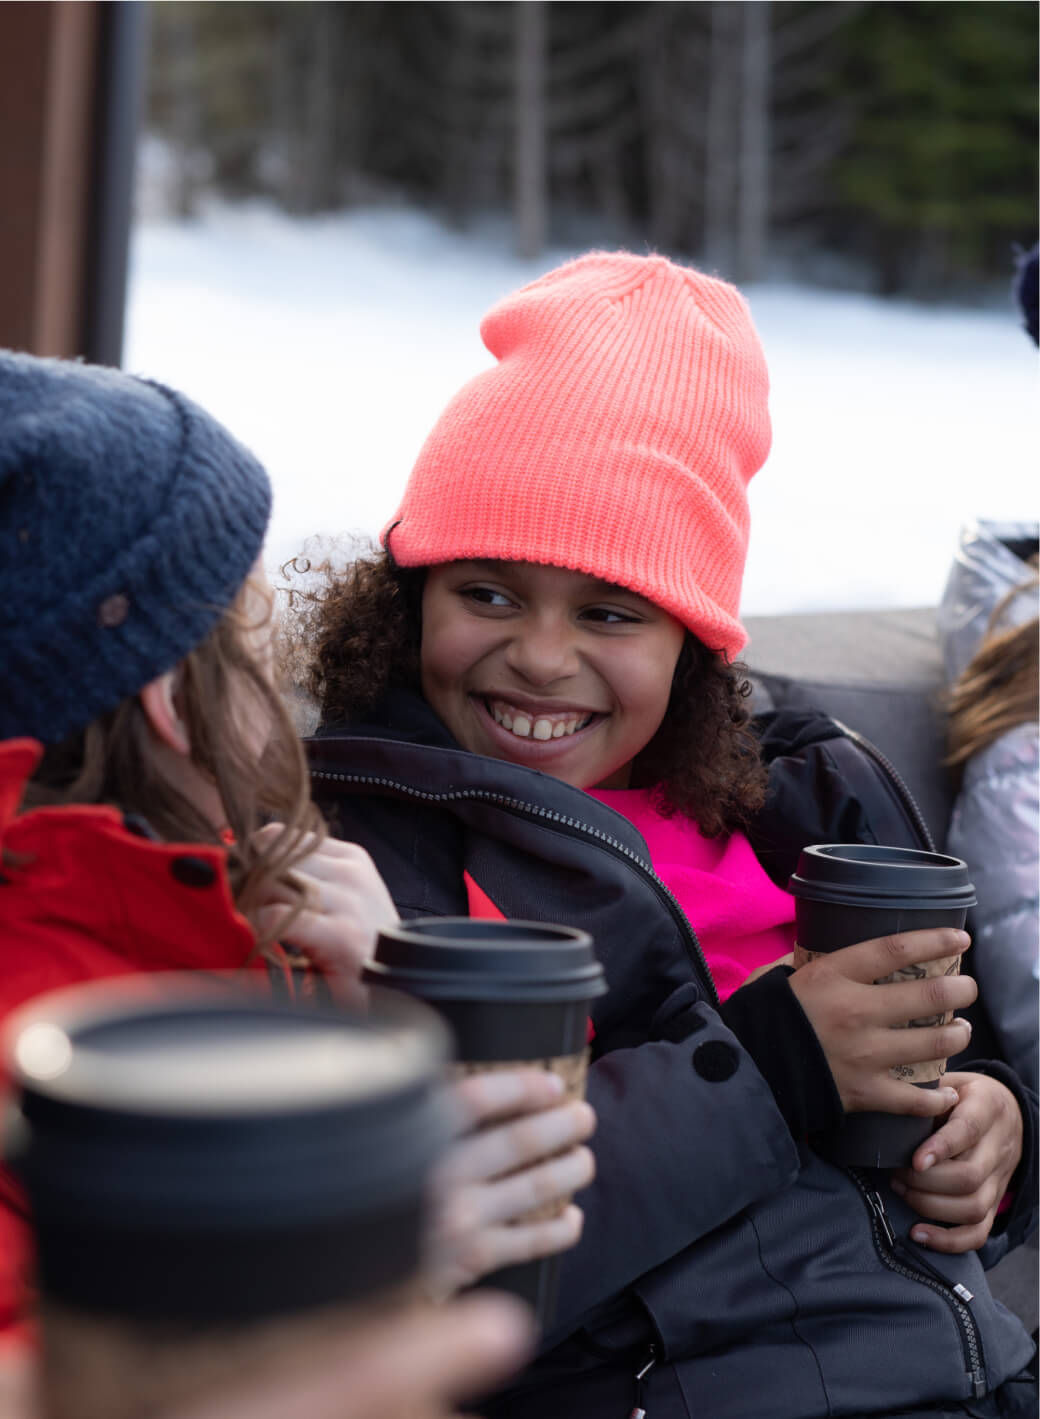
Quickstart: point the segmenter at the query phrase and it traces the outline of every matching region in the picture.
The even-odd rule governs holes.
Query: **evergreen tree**
[[[262,192],[296,212],[316,211],[392,190],[461,222],[479,211],[514,208],[521,245],[535,249],[551,214],[588,215],[613,240],[644,241],[749,280],[767,270],[767,239],[774,233],[816,251],[821,245],[868,262],[884,292],[938,290],[963,277],[1007,276],[1012,241],[1030,245],[1036,236],[1037,4],[1030,0],[772,0],[621,0],[617,3],[546,0],[532,29],[522,0],[340,0],[248,0],[226,5],[166,0],[155,5],[151,121],[180,158],[176,209],[187,216],[207,180],[231,195]]]
[[[1016,0],[962,0],[958,3],[875,3],[855,20],[849,65],[839,81],[858,95],[860,115],[845,149],[834,165],[836,207],[855,217],[855,223],[841,223],[843,238],[873,255],[884,291],[933,288],[969,273],[1008,271],[1010,242],[1035,240],[1037,216],[1037,5]]]

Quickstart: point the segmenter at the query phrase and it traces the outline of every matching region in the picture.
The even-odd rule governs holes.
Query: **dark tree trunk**
[[[737,215],[737,245],[736,276],[739,281],[753,281],[761,278],[765,263],[769,223],[770,94],[769,90],[771,6],[770,0],[756,0],[742,6],[742,65],[739,192]]]
[[[545,243],[547,222],[546,119],[545,89],[546,85],[546,5],[543,0],[518,0],[513,6],[515,25],[514,52],[514,228],[516,254],[523,258],[532,259],[540,255]]]
[[[725,273],[732,268],[735,243],[735,204],[739,163],[738,120],[739,69],[738,65],[742,7],[725,0],[713,0],[710,6],[710,25],[704,191],[704,258],[709,269]]]

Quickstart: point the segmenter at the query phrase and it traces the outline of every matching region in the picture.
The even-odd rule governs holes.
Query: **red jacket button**
[[[212,864],[204,858],[193,856],[176,857],[169,868],[174,879],[183,885],[196,888],[204,888],[212,886],[216,880],[216,871]]]

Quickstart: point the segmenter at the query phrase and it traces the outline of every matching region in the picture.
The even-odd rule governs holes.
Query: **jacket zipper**
[[[875,762],[889,780],[914,826],[929,852],[937,850],[924,816],[907,783],[889,759],[868,739],[839,720],[832,717],[832,722],[869,757]]]
[[[679,926],[685,950],[692,965],[706,985],[710,1004],[717,1010],[720,1003],[717,991],[696,933],[682,907],[666,885],[633,851],[617,839],[572,817],[503,794],[477,789],[437,792],[418,789],[400,782],[381,777],[312,769],[312,777],[361,786],[392,790],[404,796],[431,803],[475,800],[500,806],[522,815],[568,828],[607,847],[634,867],[653,888]]]
[[[881,1193],[871,1187],[855,1169],[845,1169],[866,1202],[876,1249],[884,1265],[895,1272],[929,1287],[947,1302],[958,1324],[973,1398],[982,1398],[987,1392],[987,1386],[981,1337],[968,1305],[974,1294],[960,1283],[953,1283],[906,1242],[897,1236],[886,1211]]]
[[[868,1186],[860,1174],[851,1169],[846,1169],[867,1204],[875,1246],[882,1261],[889,1268],[936,1291],[950,1306],[959,1327],[973,1398],[982,1398],[987,1392],[981,1337],[968,1305],[974,1294],[961,1283],[953,1283],[905,1240],[897,1236],[886,1211],[881,1194]],[[873,760],[887,778],[928,851],[937,850],[920,807],[899,771],[873,743],[839,720],[833,719],[838,728]]]
[[[646,1419],[647,1413],[645,1406],[647,1377],[657,1364],[657,1351],[655,1345],[650,1345],[648,1349],[648,1358],[634,1374],[634,1380],[636,1391],[636,1402],[627,1419]]]

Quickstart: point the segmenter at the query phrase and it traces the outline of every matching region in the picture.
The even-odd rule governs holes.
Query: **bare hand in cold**
[[[794,965],[793,953],[788,953],[770,962],[765,963],[753,969],[742,982],[741,987],[748,985],[780,966],[789,967]]]
[[[486,1295],[462,1298],[440,1308],[420,1307],[408,1313],[379,1316],[345,1328],[342,1336],[301,1351],[295,1364],[269,1376],[243,1376],[240,1385],[195,1406],[164,1415],[164,1419],[309,1419],[449,1419],[457,1414],[458,1399],[491,1389],[522,1365],[531,1347],[531,1323],[525,1308],[511,1297]]]
[[[439,1171],[440,1214],[435,1226],[433,1269],[435,1294],[445,1294],[509,1265],[543,1257],[573,1246],[581,1238],[582,1211],[568,1201],[575,1191],[591,1183],[595,1170],[593,1154],[582,1145],[595,1131],[595,1116],[588,1103],[561,1101],[562,1081],[546,1071],[528,1068],[475,1074],[456,1083],[455,1092],[473,1131],[455,1142]],[[525,1220],[530,1211],[561,1203],[565,1204],[556,1217]]]
[[[298,914],[291,917],[292,895],[284,889],[277,889],[256,914],[259,927],[274,931],[277,939],[307,956],[336,986],[339,994],[348,1001],[362,1003],[364,996],[360,981],[361,966],[372,955],[378,931],[399,921],[391,896],[367,852],[360,845],[327,837],[292,869],[292,875],[304,889],[306,904]],[[269,824],[256,835],[259,843],[269,842],[282,830],[279,824]],[[283,919],[287,923],[283,931],[279,924]]]
[[[998,1208],[1022,1156],[1023,1123],[1015,1095],[996,1079],[968,1072],[946,1074],[944,1083],[956,1091],[957,1101],[944,1124],[915,1151],[912,1167],[893,1173],[892,1186],[925,1221],[943,1224],[938,1226],[914,1225],[912,1239],[941,1252],[956,1253],[977,1249],[987,1240],[996,1218]]]
[[[790,976],[789,984],[818,1037],[846,1112],[875,1111],[924,1117],[941,1116],[958,1102],[957,1092],[947,1085],[925,1089],[890,1075],[891,1068],[945,1059],[964,1049],[970,1038],[970,1025],[959,1018],[944,1024],[906,1025],[910,1021],[939,1017],[970,1005],[978,993],[973,979],[956,973],[875,985],[882,978],[927,961],[960,955],[971,942],[966,933],[949,927],[903,933],[868,941],[818,956]]]

